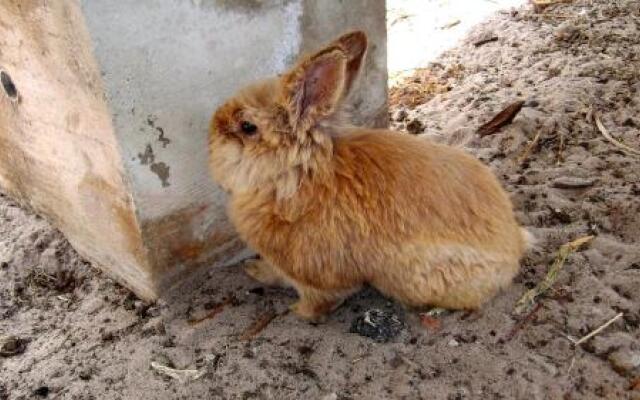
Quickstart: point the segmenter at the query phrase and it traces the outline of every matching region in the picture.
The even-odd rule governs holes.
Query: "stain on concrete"
[[[170,186],[169,180],[170,174],[170,166],[164,162],[160,161],[156,162],[156,156],[151,145],[152,144],[147,144],[144,153],[138,153],[138,158],[141,165],[149,165],[150,170],[159,178],[163,187],[167,187]]]
[[[201,204],[184,208],[157,219],[142,221],[141,226],[144,240],[148,247],[155,250],[148,255],[153,258],[151,263],[155,268],[154,274],[165,276],[167,271],[175,270],[176,265],[191,265],[195,267],[202,262],[212,263],[217,261],[211,257],[218,258],[212,253],[233,243],[238,245],[222,253],[227,255],[234,251],[239,251],[243,246],[231,226],[225,226],[215,225],[208,234],[196,235],[194,226],[200,223],[208,209],[208,205]]]
[[[158,141],[160,141],[162,145],[163,148],[166,148],[167,145],[171,143],[171,141],[169,138],[165,137],[165,133],[163,128],[161,127],[156,127],[155,129],[159,132]]]
[[[163,187],[167,187],[171,185],[168,180],[170,175],[170,166],[163,162],[155,162],[150,165],[150,170],[158,176],[161,181]]]
[[[247,13],[254,13],[262,11],[266,8],[279,7],[284,6],[291,2],[291,0],[192,0],[193,5],[197,7],[210,8],[221,8],[225,10]]]
[[[165,133],[163,128],[159,126],[156,125],[157,117],[153,115],[148,115],[147,120],[147,125],[153,129],[158,133],[158,137],[157,140],[161,143],[163,148],[166,148],[167,145],[171,143],[171,141],[169,138],[165,137]]]
[[[138,157],[142,165],[148,165],[154,163],[155,159],[155,155],[154,154],[153,149],[150,144],[147,144],[144,153],[138,153]]]
[[[265,0],[196,0],[193,2],[200,3],[199,6],[210,7],[219,7],[230,10],[246,12],[249,11],[259,11],[269,2]]]
[[[0,70],[0,80],[2,84],[5,94],[11,99],[16,99],[18,95],[17,89],[11,77],[6,71]]]

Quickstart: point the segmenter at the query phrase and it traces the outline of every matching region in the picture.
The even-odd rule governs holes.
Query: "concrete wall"
[[[98,251],[86,245],[82,252],[145,297],[153,297],[199,266],[221,265],[243,256],[243,249],[224,213],[225,198],[208,177],[206,139],[208,122],[213,110],[240,87],[251,81],[284,71],[302,51],[308,51],[350,29],[365,29],[373,42],[361,89],[352,96],[357,119],[379,124],[386,119],[386,41],[384,0],[117,0],[62,0],[58,2],[3,0],[0,10],[13,12],[22,25],[0,25],[0,34],[17,31],[25,37],[45,19],[60,29],[72,29],[56,39],[45,32],[35,35],[42,40],[61,43],[48,56],[65,58],[61,63],[91,66],[71,77],[62,64],[53,76],[46,59],[22,66],[19,59],[28,53],[36,60],[43,45],[35,39],[10,57],[13,63],[3,61],[7,54],[0,52],[0,67],[7,63],[22,94],[35,106],[44,99],[34,97],[33,91],[49,90],[49,103],[81,120],[72,128],[58,121],[59,130],[47,136],[66,152],[65,160],[79,160],[71,165],[50,153],[45,164],[65,164],[68,178],[58,168],[47,171],[35,187],[45,186],[45,180],[57,182],[34,203],[35,208],[54,218],[77,247],[96,241],[91,232],[117,238],[121,230],[106,213],[79,227],[73,221],[93,209],[114,209],[107,205],[113,195],[126,205],[127,218],[138,237],[124,241],[138,248],[139,259],[127,259],[119,254],[133,252],[114,247]],[[72,194],[78,184],[76,175],[89,168],[83,160],[96,158],[94,152],[101,152],[99,165],[112,193],[99,189],[91,197],[92,205]],[[0,112],[0,127],[8,127],[6,135],[16,142],[14,125],[43,119],[35,109],[28,114],[21,104],[22,120],[7,111]],[[33,202],[34,194],[23,187],[12,191],[19,197]],[[55,197],[67,202],[71,217],[60,218],[61,203],[50,200]],[[0,181],[5,187],[14,188],[24,174]],[[43,123],[31,132],[37,137],[53,128]],[[82,142],[84,136],[99,137],[99,142]],[[16,109],[16,102],[6,98],[1,100]],[[14,145],[20,148],[30,146],[31,140]],[[0,176],[11,168],[0,166]],[[24,82],[38,82],[39,89]],[[25,38],[14,38],[13,46]],[[70,92],[77,85],[77,93]]]

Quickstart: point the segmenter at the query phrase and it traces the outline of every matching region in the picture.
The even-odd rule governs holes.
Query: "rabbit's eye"
[[[240,127],[243,133],[247,135],[252,135],[256,133],[257,131],[257,126],[254,124],[250,122],[246,121],[242,121]]]

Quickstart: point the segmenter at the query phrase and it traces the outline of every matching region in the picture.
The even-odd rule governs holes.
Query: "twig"
[[[567,374],[569,374],[572,370],[574,366],[575,362],[575,356],[573,356],[571,360],[570,366],[569,367],[567,371]]]
[[[625,144],[620,142],[612,137],[602,122],[598,115],[594,112],[593,117],[596,125],[601,134],[613,145],[635,155],[640,156],[640,151]]]
[[[559,139],[558,150],[556,156],[557,161],[556,162],[557,165],[560,165],[564,160],[563,151],[564,153],[565,145],[565,138],[564,129],[559,129],[558,132],[560,140]]]
[[[208,319],[212,319],[213,318],[222,312],[227,305],[231,305],[234,300],[232,296],[222,302],[216,305],[205,315],[203,317],[190,319],[188,322],[191,325],[195,325],[200,323]]]
[[[578,340],[573,343],[575,347],[576,347],[592,338],[593,337],[601,332],[616,321],[622,317],[624,313],[620,311],[620,313],[590,333]]]
[[[479,47],[489,43],[498,41],[500,39],[496,36],[490,36],[492,37],[488,37],[478,40],[472,44],[476,47]]]
[[[449,29],[460,24],[462,22],[458,19],[453,21],[452,21],[441,27],[440,29],[443,30]]]
[[[391,22],[390,26],[392,26],[406,19],[408,19],[416,15],[414,14],[403,14],[398,16]]]
[[[575,240],[561,246],[557,256],[543,280],[534,288],[526,292],[517,303],[514,310],[516,314],[520,314],[524,312],[534,305],[537,299],[551,288],[555,282],[560,271],[563,267],[567,257],[578,249],[583,245],[591,241],[595,236],[587,236]]]
[[[287,314],[288,310],[280,314],[273,311],[269,311],[251,324],[242,334],[239,339],[245,341],[251,339],[257,335],[267,327],[277,316]]]
[[[206,369],[199,370],[197,369],[185,369],[183,370],[172,368],[157,362],[151,362],[151,368],[161,374],[177,380],[183,383],[187,381],[194,381],[199,379],[203,377],[206,373]]]
[[[515,337],[516,333],[522,329],[526,324],[532,320],[537,312],[541,309],[542,305],[541,303],[537,303],[536,305],[527,315],[520,319],[507,335],[504,340],[505,342],[509,341]]]
[[[521,110],[525,103],[524,101],[518,101],[513,103],[508,106],[495,116],[495,117],[485,124],[478,128],[477,133],[482,137],[497,133],[502,127],[512,122],[513,120]]]
[[[542,131],[538,131],[534,138],[527,146],[524,151],[518,159],[518,163],[520,164],[524,162],[529,156],[534,147],[538,144],[540,138],[542,133]]]

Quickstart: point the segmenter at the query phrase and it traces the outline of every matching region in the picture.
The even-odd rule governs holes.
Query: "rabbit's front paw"
[[[310,304],[310,303],[304,300],[300,300],[293,304],[288,308],[299,317],[310,322],[315,323],[322,323],[326,321],[327,317],[325,312],[319,312],[317,305]]]

